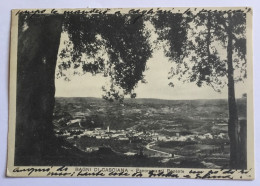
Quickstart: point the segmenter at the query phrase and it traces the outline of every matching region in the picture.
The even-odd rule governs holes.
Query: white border
[[[198,6],[202,7],[207,6],[252,6],[254,11],[253,25],[254,29],[253,37],[254,45],[254,77],[255,81],[254,85],[255,121],[255,144],[258,144],[260,137],[258,137],[259,127],[257,124],[260,118],[259,114],[257,114],[260,110],[259,106],[260,100],[259,93],[259,89],[257,81],[260,76],[260,65],[256,61],[260,61],[258,52],[260,40],[259,32],[260,4],[259,0],[220,0],[216,1],[204,0],[183,0],[179,1],[175,0],[124,0],[120,1],[110,0],[97,0],[93,1],[87,0],[56,0],[47,0],[43,1],[35,0],[25,0],[21,1],[17,0],[9,0],[0,2],[0,82],[0,130],[2,134],[0,136],[0,158],[1,176],[0,181],[0,185],[47,185],[45,184],[56,185],[60,184],[65,185],[136,185],[157,185],[161,184],[168,185],[197,185],[206,184],[217,185],[221,184],[228,185],[242,184],[251,185],[259,185],[260,181],[258,178],[258,165],[260,161],[258,157],[260,151],[255,147],[255,154],[256,160],[255,164],[256,170],[256,181],[222,181],[212,180],[210,181],[200,180],[163,179],[126,179],[110,179],[98,178],[76,179],[72,178],[68,179],[56,178],[28,178],[24,179],[18,178],[5,178],[7,148],[8,106],[8,69],[10,18],[10,10],[16,8],[77,8],[96,7],[101,8],[124,7],[155,7]]]

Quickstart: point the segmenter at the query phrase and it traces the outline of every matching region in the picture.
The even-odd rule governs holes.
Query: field
[[[123,103],[113,102],[108,102],[102,99],[96,98],[56,98],[56,102],[53,121],[57,135],[65,140],[83,152],[90,156],[105,156],[111,154],[122,157],[121,165],[130,166],[144,166],[140,162],[136,165],[134,162],[141,158],[146,160],[142,162],[155,162],[146,166],[177,167],[222,168],[227,168],[229,159],[229,140],[227,131],[228,129],[228,109],[227,100],[171,100],[149,99],[126,99]],[[246,119],[246,99],[237,99],[239,118]],[[112,166],[116,166],[111,162]]]

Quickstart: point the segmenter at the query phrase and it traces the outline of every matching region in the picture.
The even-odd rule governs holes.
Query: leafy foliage
[[[166,41],[166,45],[164,45],[165,56],[169,58],[174,63],[171,69],[169,79],[174,77],[185,82],[195,82],[200,88],[204,83],[212,88],[219,93],[223,87],[227,84],[227,61],[226,54],[228,32],[231,31],[233,38],[233,49],[234,59],[233,61],[235,68],[238,72],[235,81],[242,81],[246,76],[246,41],[245,37],[246,25],[246,17],[245,13],[235,11],[231,12],[231,19],[228,18],[228,12],[205,11],[195,14],[189,11],[185,14],[174,14],[160,15],[152,20],[153,23],[159,36],[158,39],[162,41]],[[170,87],[174,87],[174,83],[170,83]]]
[[[60,57],[65,60],[59,66],[60,70],[58,76],[64,76],[63,71],[70,68],[76,69],[80,67],[84,73],[90,73],[94,75],[100,73],[111,79],[110,87],[101,87],[105,93],[104,98],[111,101],[116,100],[124,100],[124,95],[137,96],[133,91],[139,81],[146,82],[143,73],[146,68],[146,63],[152,54],[152,48],[149,42],[151,32],[145,29],[145,21],[151,21],[155,28],[158,38],[157,44],[161,43],[164,49],[165,55],[170,61],[174,62],[169,74],[169,79],[176,78],[185,82],[194,82],[200,87],[205,84],[212,87],[215,91],[220,92],[223,87],[227,85],[227,67],[226,50],[227,46],[228,32],[231,31],[233,38],[233,52],[234,56],[233,60],[234,66],[237,72],[234,81],[242,81],[246,76],[246,49],[245,28],[246,17],[245,13],[235,11],[230,13],[232,18],[228,18],[228,12],[206,11],[195,13],[188,11],[183,14],[177,13],[157,14],[150,17],[133,14],[126,15],[118,14],[105,15],[99,14],[93,14],[84,16],[74,15],[67,15],[64,27],[64,33],[68,33],[69,41],[65,43],[66,47],[60,52]],[[170,82],[169,86],[174,87],[174,82]],[[74,74],[80,74],[75,69]]]
[[[148,40],[150,33],[145,28],[144,19],[138,15],[106,14],[108,15],[92,14],[87,16],[77,15],[70,15],[65,19],[64,30],[68,35],[69,39],[65,44],[67,46],[59,53],[60,57],[63,61],[59,67],[59,72],[58,76],[63,76],[62,71],[71,68],[82,68],[83,72],[93,74],[102,73],[105,77],[109,76],[111,80],[111,85],[109,89],[103,87],[103,91],[105,92],[104,98],[111,101],[115,100],[122,100],[125,95],[130,94],[131,98],[137,96],[133,91],[139,81],[145,81],[143,74],[145,70],[147,60],[151,57],[152,50]]]

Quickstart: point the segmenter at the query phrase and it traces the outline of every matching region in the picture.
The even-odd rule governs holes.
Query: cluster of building
[[[158,140],[159,140],[165,137],[158,134],[159,133],[137,131],[133,129],[119,130],[110,130],[109,126],[107,126],[107,129],[98,128],[92,129],[94,130],[84,129],[76,129],[62,130],[64,131],[57,130],[56,133],[59,136],[66,136],[68,139],[73,138],[76,136],[79,138],[83,136],[92,137],[92,138],[101,139],[111,139],[123,141],[129,141],[131,142],[143,140],[151,141]]]
[[[180,132],[177,132],[170,136],[162,134],[152,131],[147,132],[139,131],[129,128],[125,130],[110,130],[109,126],[107,126],[107,129],[98,128],[92,129],[94,130],[86,129],[76,129],[62,130],[64,131],[57,130],[56,133],[59,136],[63,136],[69,139],[76,138],[74,137],[80,138],[83,136],[92,137],[92,138],[109,140],[110,139],[124,141],[135,142],[148,141],[146,142],[159,141],[188,141],[186,140],[195,141],[200,140],[221,139],[227,139],[228,137],[227,133],[220,133],[216,135],[209,133],[197,135],[198,134],[184,135],[180,135]]]
[[[154,153],[148,156],[155,157],[172,157],[172,154],[160,151],[150,148],[152,143],[154,145],[156,141],[161,141],[165,142],[172,141],[178,141],[182,142],[189,141],[195,141],[199,142],[200,140],[203,144],[203,140],[228,139],[228,133],[220,133],[214,135],[210,133],[200,134],[196,134],[182,135],[182,127],[178,125],[174,126],[174,128],[170,129],[160,129],[163,130],[167,130],[171,135],[162,134],[158,131],[150,130],[152,131],[144,131],[136,130],[134,127],[123,130],[112,130],[108,125],[105,130],[105,128],[99,128],[99,127],[92,129],[87,129],[81,126],[79,119],[69,121],[72,123],[78,123],[78,126],[76,127],[66,129],[56,130],[56,136],[62,136],[69,140],[70,139],[80,138],[85,136],[99,140],[113,140],[124,141],[128,143],[136,143],[147,142],[148,144],[147,149]],[[100,150],[100,148],[107,148],[103,146],[89,146],[82,149],[86,152],[92,152]],[[137,152],[126,152],[125,155],[129,156],[133,156],[139,153]],[[220,124],[221,125],[217,127],[227,127],[223,125],[225,124]],[[214,124],[217,126],[219,124]],[[76,146],[76,142],[74,145]]]

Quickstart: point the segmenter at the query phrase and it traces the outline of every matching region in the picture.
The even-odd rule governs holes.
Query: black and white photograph
[[[24,9],[12,11],[9,99],[8,172],[9,176],[97,177],[140,177],[222,179],[254,179],[253,107],[252,52],[252,7],[236,8],[187,8],[181,8],[76,9]]]

